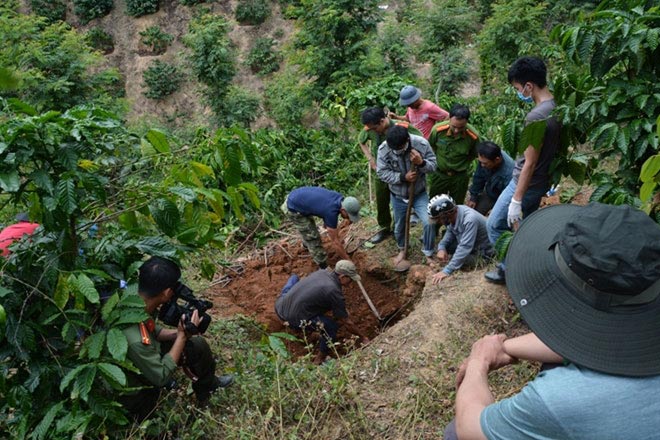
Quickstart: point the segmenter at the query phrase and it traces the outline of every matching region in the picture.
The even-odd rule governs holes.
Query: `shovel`
[[[405,231],[404,238],[405,240],[402,259],[394,264],[394,271],[399,272],[404,272],[408,270],[411,266],[411,262],[407,258],[408,251],[409,245],[410,225],[410,221],[414,199],[415,182],[410,182],[409,185],[408,202],[406,214],[406,218]],[[411,170],[414,171],[416,167],[412,164]]]
[[[379,313],[368,295],[361,282],[362,281],[356,281],[361,291],[371,310],[376,317],[379,321],[383,321]]]

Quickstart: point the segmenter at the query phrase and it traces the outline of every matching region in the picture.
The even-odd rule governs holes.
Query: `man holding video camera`
[[[134,394],[123,396],[122,403],[134,418],[141,420],[149,416],[155,407],[162,389],[173,386],[172,374],[180,365],[193,382],[193,388],[199,405],[205,405],[213,391],[231,384],[234,378],[230,375],[215,377],[215,361],[209,345],[203,337],[194,334],[205,331],[205,326],[198,328],[201,322],[200,312],[196,307],[191,313],[188,309],[180,307],[177,329],[165,329],[157,326],[152,318],[122,330],[128,341],[127,356],[142,374],[130,376],[130,386],[145,387]],[[170,310],[177,307],[176,300],[181,290],[186,290],[192,295],[189,289],[179,282],[181,271],[177,264],[172,261],[158,257],[152,257],[139,268],[138,293],[145,303],[145,310],[153,318],[161,308]],[[206,327],[210,318],[201,309],[201,314],[206,316]]]

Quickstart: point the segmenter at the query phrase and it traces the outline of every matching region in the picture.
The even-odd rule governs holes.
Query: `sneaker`
[[[214,391],[220,388],[225,388],[232,384],[234,381],[234,376],[232,375],[223,375],[221,376],[216,376],[214,385],[212,386],[212,390],[210,391]]]
[[[505,272],[502,268],[498,266],[495,270],[487,272],[484,275],[485,279],[489,282],[496,284],[502,285],[506,284]]]

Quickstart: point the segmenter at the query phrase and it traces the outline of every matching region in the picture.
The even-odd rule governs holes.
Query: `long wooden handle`
[[[381,316],[380,315],[365,290],[361,282],[362,281],[357,281],[357,283],[362,293],[370,308],[376,317],[380,320],[382,320]]]
[[[406,214],[406,221],[404,239],[405,239],[404,248],[404,254],[403,259],[407,259],[408,249],[409,245],[410,225],[410,220],[414,199],[415,181],[409,182],[408,201],[407,209]],[[411,171],[416,171],[416,165],[411,163]]]

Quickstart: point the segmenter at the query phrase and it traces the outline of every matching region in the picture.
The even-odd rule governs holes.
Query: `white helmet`
[[[430,218],[436,218],[443,214],[451,212],[456,209],[456,205],[454,201],[450,196],[445,194],[435,196],[430,200],[427,211]]]

